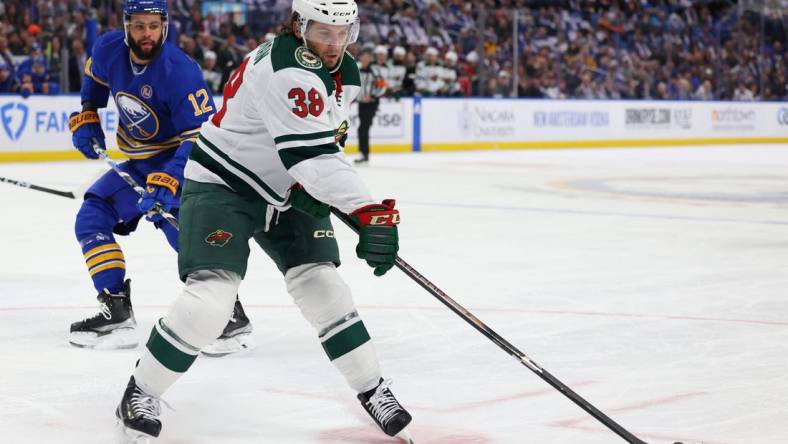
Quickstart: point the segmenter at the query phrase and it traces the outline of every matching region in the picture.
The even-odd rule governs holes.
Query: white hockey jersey
[[[247,55],[236,71],[230,76],[224,90],[223,108],[202,126],[200,135],[193,148],[185,170],[185,177],[193,181],[223,184],[242,194],[261,197],[274,206],[287,207],[291,186],[298,182],[315,198],[348,213],[373,202],[368,190],[337,143],[348,130],[350,122],[350,104],[358,95],[360,86],[358,65],[346,52],[339,70],[332,75],[323,65],[322,60],[292,35],[283,35],[265,43]]]

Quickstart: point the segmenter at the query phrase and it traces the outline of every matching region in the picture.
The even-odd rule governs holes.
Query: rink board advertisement
[[[81,108],[79,95],[67,95],[52,97],[35,96],[25,99],[15,95],[0,95],[0,160],[49,160],[78,159],[82,157],[71,145],[71,134],[68,128],[68,118],[71,113]],[[371,130],[371,137],[377,148],[387,151],[411,151],[413,99],[402,99],[398,101],[390,100],[382,100]],[[107,108],[98,111],[109,149],[117,149],[114,135],[119,121],[118,111],[113,100],[110,100]],[[351,126],[348,136],[348,151],[353,152],[357,150],[358,107],[355,103],[351,109]],[[222,98],[218,96],[214,98],[217,108],[221,107]]]
[[[497,99],[425,99],[422,103],[420,142],[423,150],[577,147],[681,145],[728,143],[788,143],[788,103],[697,102],[693,101],[612,101]]]
[[[386,99],[382,101],[371,130],[372,152],[397,152],[474,149],[507,149],[721,144],[728,143],[788,143],[788,103],[722,102],[543,100],[507,99],[421,99],[417,107],[413,99],[405,98],[397,101]],[[50,97],[36,96],[26,99],[16,95],[0,95],[0,161],[81,159],[81,155],[71,146],[71,136],[67,124],[70,113],[80,108],[79,97],[75,95]],[[117,148],[114,136],[119,120],[118,110],[111,100],[109,106],[99,112],[109,149]],[[347,152],[357,152],[358,107],[353,105]],[[221,97],[215,97],[217,107],[221,106]]]

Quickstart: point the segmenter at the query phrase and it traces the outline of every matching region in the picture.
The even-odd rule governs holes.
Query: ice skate
[[[238,352],[254,348],[254,344],[251,333],[253,328],[239,300],[236,300],[230,320],[217,340],[202,349],[202,354],[209,357],[219,357]]]
[[[368,164],[369,160],[370,159],[366,156],[361,156],[353,161],[355,165],[363,165]]]
[[[403,408],[394,396],[389,388],[392,382],[391,380],[381,380],[380,384],[374,389],[358,395],[362,405],[378,426],[389,436],[396,437],[408,443],[414,443],[406,427],[412,420],[411,415]]]
[[[133,376],[130,379],[121,401],[116,410],[116,415],[118,419],[117,430],[117,442],[127,444],[140,444],[152,442],[160,433],[162,424],[159,418],[161,412],[159,399],[147,394],[138,387]]]
[[[130,298],[130,280],[127,279],[124,284],[124,290],[115,294],[110,293],[106,290],[98,294],[97,298],[100,304],[101,311],[92,317],[71,324],[70,328],[69,343],[78,347],[102,349],[123,349],[134,348],[139,344],[135,329],[136,325]]]

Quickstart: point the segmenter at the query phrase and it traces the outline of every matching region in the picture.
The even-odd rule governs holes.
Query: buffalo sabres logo
[[[298,64],[308,69],[318,69],[322,68],[323,64],[320,58],[304,46],[301,46],[296,49],[295,54],[295,58]]]
[[[116,96],[116,103],[119,111],[120,123],[129,136],[140,141],[145,141],[153,138],[159,133],[159,121],[154,111],[144,102],[138,98],[130,94],[123,92],[119,92]]]

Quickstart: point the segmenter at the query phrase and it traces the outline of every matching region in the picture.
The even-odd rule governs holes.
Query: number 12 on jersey
[[[191,103],[194,109],[194,116],[196,117],[213,111],[213,107],[208,104],[210,98],[209,94],[205,88],[198,90],[195,94],[190,94],[187,98]],[[200,100],[199,103],[197,98],[201,98],[201,102]]]

